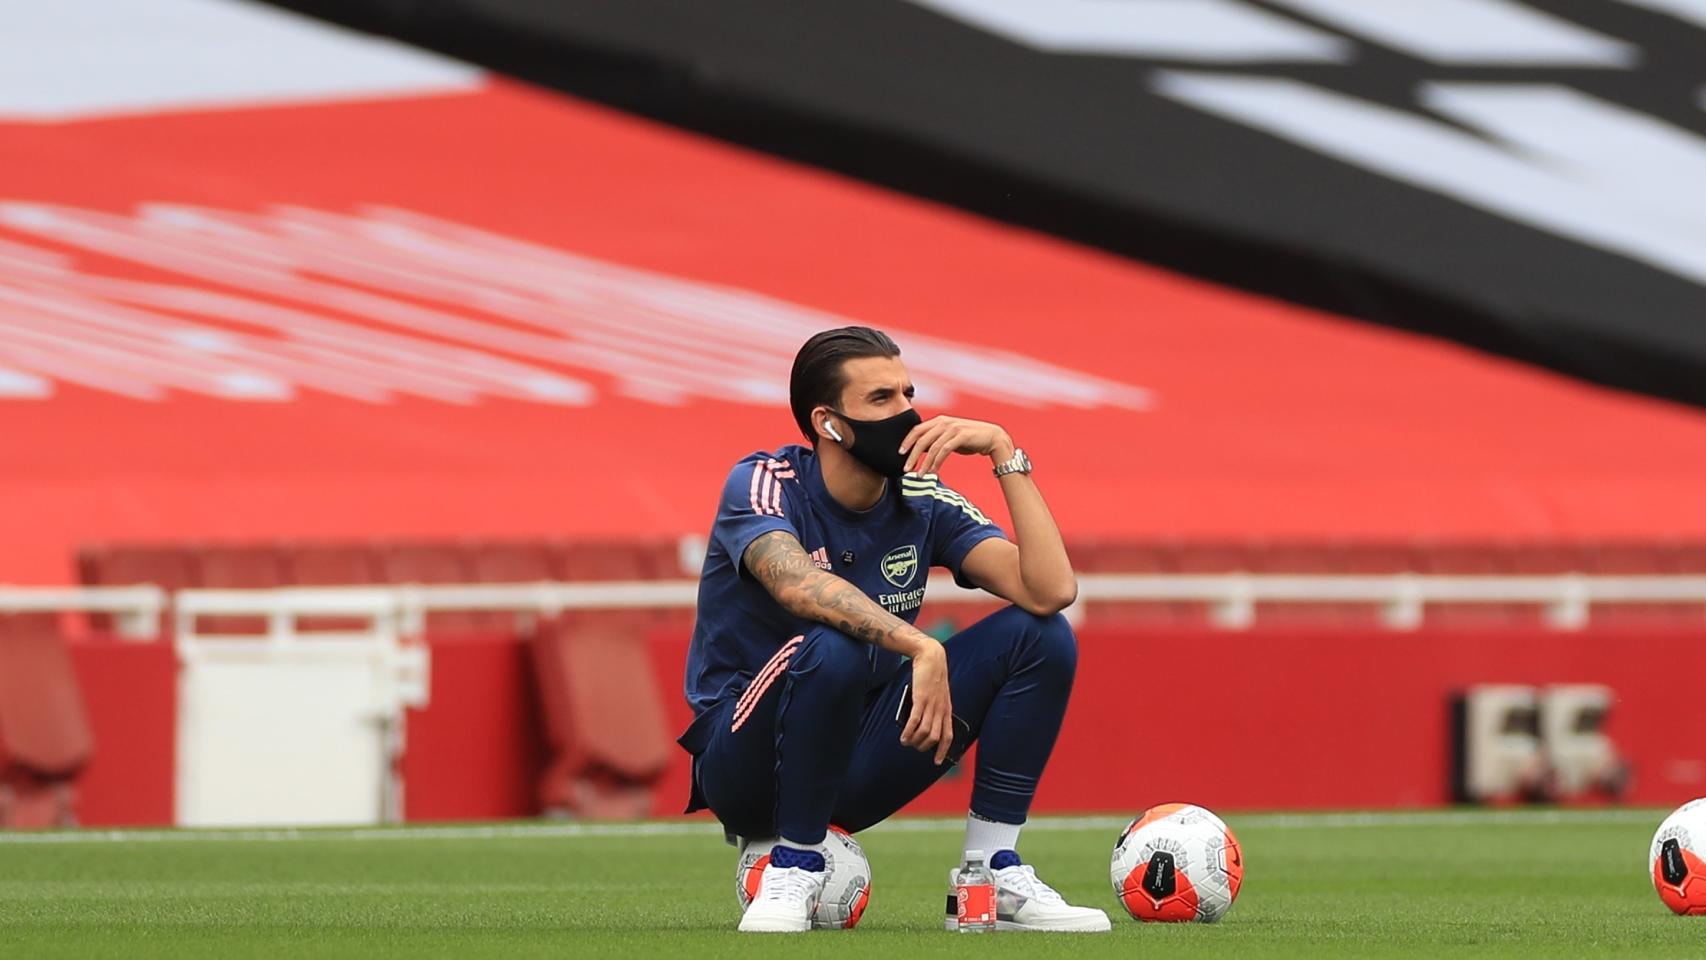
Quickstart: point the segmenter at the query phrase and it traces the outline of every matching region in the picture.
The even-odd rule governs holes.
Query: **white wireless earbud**
[[[843,439],[834,426],[832,422],[826,420],[824,423],[824,429],[831,438],[838,442],[842,442]]]

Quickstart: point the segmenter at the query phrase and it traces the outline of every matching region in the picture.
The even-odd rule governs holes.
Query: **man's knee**
[[[871,666],[869,645],[827,626],[817,626],[805,634],[801,646],[789,666],[789,673],[797,681],[809,677],[811,681],[835,688],[848,688],[863,691],[868,680]]]
[[[1075,672],[1077,657],[1076,637],[1071,625],[1063,613],[1034,614],[1015,605],[1006,608],[998,614],[1008,619],[1019,649],[1034,656],[1043,663],[1070,676]]]

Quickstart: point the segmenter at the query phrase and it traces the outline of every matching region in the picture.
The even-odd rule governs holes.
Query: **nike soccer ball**
[[[1242,852],[1234,835],[1216,815],[1199,806],[1175,803],[1151,807],[1122,830],[1111,857],[1111,882],[1116,895],[1131,917],[1144,922],[1216,922],[1229,910],[1238,894],[1243,872]]]
[[[832,826],[825,838],[826,883],[812,922],[815,929],[850,929],[857,925],[869,901],[871,869],[859,843],[847,832]],[[745,908],[758,893],[761,874],[770,861],[770,852],[777,838],[742,840],[737,868],[736,891],[741,907]]]
[[[1706,798],[1700,798],[1683,805],[1662,822],[1654,836],[1649,855],[1652,879],[1660,898],[1669,909],[1680,915],[1706,915]]]

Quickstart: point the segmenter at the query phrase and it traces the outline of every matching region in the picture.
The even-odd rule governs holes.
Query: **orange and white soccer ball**
[[[1655,888],[1664,904],[1678,915],[1706,916],[1706,797],[1684,804],[1664,820],[1654,835],[1649,855],[1651,874]]]
[[[813,921],[813,927],[819,929],[851,929],[858,924],[869,902],[871,886],[871,869],[861,847],[851,834],[832,825],[825,839],[825,867],[828,875]],[[773,838],[742,840],[737,866],[736,891],[743,910],[758,892],[761,874],[769,862],[771,849],[777,841]]]
[[[1225,823],[1207,809],[1193,805],[1174,803],[1151,807],[1122,830],[1111,857],[1111,880],[1115,894],[1132,917],[1143,922],[1215,922],[1222,918],[1236,900],[1243,876],[1244,858],[1237,840]]]

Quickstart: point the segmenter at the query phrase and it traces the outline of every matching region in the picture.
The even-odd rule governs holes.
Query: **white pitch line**
[[[629,823],[523,823],[474,826],[430,826],[383,828],[288,828],[240,830],[91,830],[0,833],[0,844],[53,844],[430,840],[475,840],[674,836],[716,836],[720,831],[715,821],[650,821]],[[1458,810],[1434,812],[1392,812],[1230,815],[1226,820],[1236,829],[1365,828],[1464,825],[1548,826],[1659,823],[1665,811],[1656,809],[1542,810]],[[1026,830],[1052,832],[1118,831],[1130,818],[1112,816],[1036,817],[1027,824]],[[900,818],[871,827],[872,832],[945,833],[964,830],[962,818]]]

